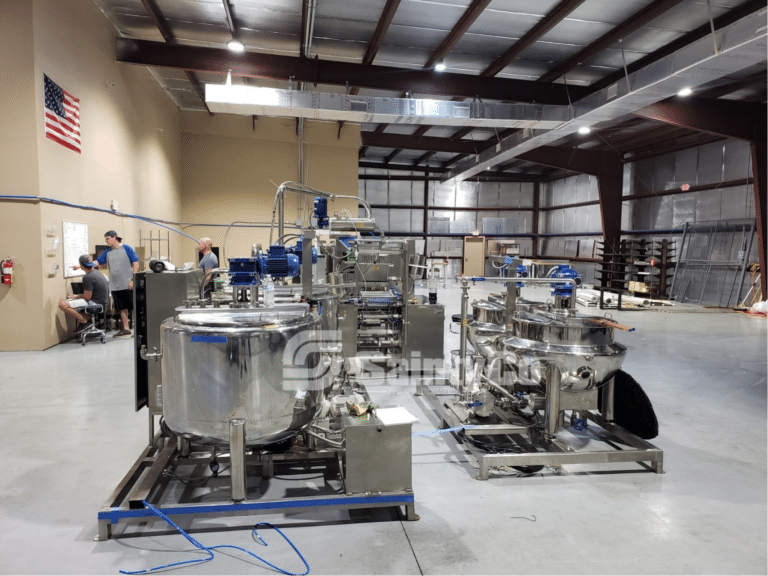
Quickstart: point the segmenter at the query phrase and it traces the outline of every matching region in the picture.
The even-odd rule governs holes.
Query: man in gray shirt
[[[204,297],[208,299],[211,295],[213,290],[213,278],[214,274],[211,273],[212,270],[218,267],[218,258],[212,251],[212,239],[205,237],[207,238],[201,238],[197,246],[199,251],[203,255],[199,263],[198,267],[203,269],[205,277]]]
[[[93,269],[94,264],[90,255],[84,254],[79,257],[79,268],[86,272],[82,280],[83,291],[81,296],[73,296],[59,302],[59,307],[65,314],[74,318],[80,323],[80,327],[76,331],[88,327],[89,315],[83,312],[87,305],[94,304],[100,304],[106,308],[109,297],[109,289],[107,280],[100,272]]]
[[[109,248],[98,256],[97,261],[99,265],[107,264],[109,271],[109,283],[115,308],[119,311],[122,323],[122,330],[114,334],[113,337],[120,337],[130,335],[129,322],[129,313],[133,308],[132,300],[133,276],[138,270],[138,257],[132,247],[126,244],[121,244],[122,240],[113,229],[105,233],[105,240]]]

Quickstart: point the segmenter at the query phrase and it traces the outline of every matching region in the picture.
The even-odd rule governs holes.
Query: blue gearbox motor
[[[564,264],[556,265],[556,270],[548,275],[549,277],[555,279],[559,278],[564,279],[571,279],[575,280],[576,286],[581,285],[582,281],[580,274],[568,265]],[[569,283],[559,282],[553,282],[550,286],[554,289],[551,294],[556,296],[567,297],[571,297],[573,294],[573,285]]]
[[[327,198],[320,197],[316,197],[314,201],[314,215],[317,220],[317,227],[321,229],[327,228],[329,224],[327,209]]]

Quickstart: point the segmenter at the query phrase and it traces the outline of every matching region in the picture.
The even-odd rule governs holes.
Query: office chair
[[[98,328],[96,324],[97,317],[105,312],[105,307],[100,304],[93,303],[95,304],[88,304],[85,308],[85,312],[91,315],[91,321],[90,326],[86,329],[81,331],[77,335],[79,342],[84,346],[89,335],[90,336],[96,336],[100,338],[102,343],[106,344],[106,334],[105,330]]]

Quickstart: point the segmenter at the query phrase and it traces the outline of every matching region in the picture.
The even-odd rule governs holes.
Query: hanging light
[[[235,38],[234,38],[227,42],[227,46],[228,50],[234,53],[243,53],[245,50],[245,46],[242,42]]]
[[[590,133],[591,132],[591,128],[586,126],[583,126],[578,129],[578,133],[582,135],[586,135]]]
[[[681,97],[686,97],[692,94],[692,88],[688,87],[684,87],[676,94]]]
[[[440,72],[444,71],[446,68],[446,66],[442,60],[436,64],[434,68],[435,71]]]

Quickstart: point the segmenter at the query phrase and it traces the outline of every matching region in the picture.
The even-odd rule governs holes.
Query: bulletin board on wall
[[[89,253],[88,246],[88,225],[84,223],[66,221],[62,221],[63,235],[63,241],[64,277],[67,278],[81,276],[85,274],[79,267],[79,257],[80,255]]]

